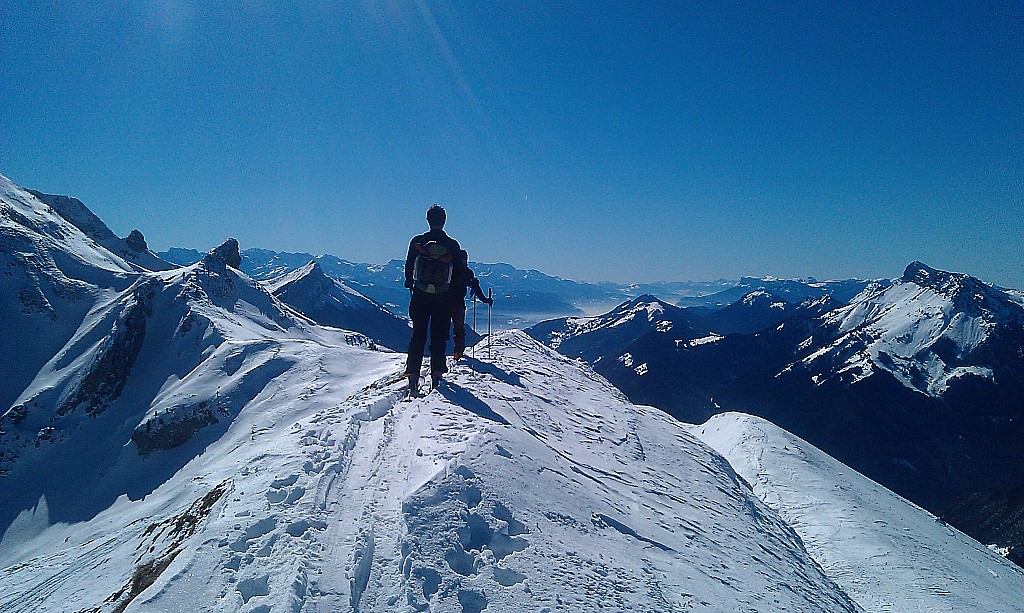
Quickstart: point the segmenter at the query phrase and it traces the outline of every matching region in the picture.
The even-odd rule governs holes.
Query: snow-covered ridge
[[[791,529],[757,499],[724,461],[661,412],[632,405],[592,371],[546,349],[521,333],[506,333],[476,351],[488,361],[468,361],[455,368],[446,387],[422,399],[400,403],[402,356],[326,344],[294,343],[279,346],[278,355],[290,363],[242,406],[224,433],[142,499],[119,498],[89,520],[53,524],[51,497],[24,509],[15,532],[21,540],[0,545],[0,609],[170,611],[276,610],[441,611],[591,611],[598,602],[619,611],[710,610],[860,611],[820,570]],[[135,461],[156,466],[173,458],[173,451],[158,451]],[[210,395],[217,381],[192,382],[192,393]],[[220,350],[224,368],[251,359]],[[237,392],[221,392],[222,401],[231,403]]]
[[[174,265],[161,259],[149,250],[143,235],[137,228],[123,239],[116,236],[104,222],[75,197],[45,194],[32,190],[25,190],[50,207],[59,215],[75,226],[97,243],[124,260],[145,270],[158,271],[172,269]]]
[[[656,322],[655,329],[661,332],[670,332],[673,327],[672,321],[664,318],[666,310],[679,311],[677,307],[665,304],[653,296],[643,295],[631,301],[624,303],[608,314],[591,317],[571,317],[565,319],[564,329],[553,331],[548,340],[548,345],[554,349],[558,348],[565,339],[578,337],[595,331],[615,329],[624,327],[638,319],[645,322]]]
[[[355,300],[366,301],[366,297],[342,282],[328,276],[316,261],[311,261],[302,267],[286,273],[278,277],[273,277],[260,282],[272,293],[276,294],[287,285],[299,283],[301,288],[311,300],[320,299],[333,288],[338,289]]]
[[[760,418],[736,413],[723,413],[692,429],[699,437],[721,453],[753,487],[755,493],[793,526],[821,567],[867,611],[899,611],[905,613],[927,613],[973,611],[1012,611],[1024,601],[1024,571],[929,513],[847,467],[801,439]]]
[[[97,426],[97,418],[114,408],[119,429],[128,428],[128,433],[140,452],[177,446],[205,427],[231,416],[227,401],[211,409],[211,399],[197,394],[176,396],[174,390],[191,385],[191,381],[220,375],[208,361],[230,339],[236,342],[270,342],[311,337],[312,328],[296,318],[258,284],[229,266],[229,262],[237,262],[237,243],[231,239],[191,267],[140,276],[128,290],[92,309],[66,345],[43,367],[0,420],[0,475],[17,471],[25,463],[44,462],[66,444],[71,448]],[[225,393],[235,389],[230,379],[219,382]],[[253,365],[243,371],[261,370]],[[238,365],[229,374],[238,374]]]
[[[0,348],[7,356],[0,382],[0,412],[6,411],[43,366],[71,338],[86,315],[96,303],[111,299],[134,283],[138,269],[98,244],[53,209],[0,175],[0,297],[0,318],[5,322],[0,328]]]
[[[322,325],[340,328],[361,330],[377,344],[399,351],[407,347],[411,334],[407,320],[396,316],[382,306],[342,282],[328,276],[317,261],[311,261],[304,266],[278,277],[262,281],[263,285],[275,296],[292,308]]]
[[[134,272],[134,268],[123,260],[98,244],[70,222],[62,217],[53,209],[0,174],[0,232],[5,242],[21,241],[26,243],[24,249],[58,258],[65,254],[77,260],[79,264],[119,273]],[[4,252],[14,252],[14,245],[4,244]],[[64,273],[74,277],[68,270]]]

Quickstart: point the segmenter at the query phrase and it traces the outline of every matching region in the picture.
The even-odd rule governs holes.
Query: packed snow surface
[[[342,345],[298,341],[268,348],[293,365],[272,379],[240,412],[225,433],[143,499],[123,496],[88,520],[50,525],[46,499],[24,510],[0,548],[0,611],[116,610],[127,603],[127,611],[594,611],[860,611],[847,595],[822,573],[792,529],[758,499],[720,456],[696,440],[682,425],[652,409],[634,406],[588,368],[549,351],[522,333],[510,331],[455,367],[446,385],[424,397],[401,401],[403,356]],[[137,461],[156,462],[172,448]],[[83,493],[69,486],[63,495],[73,499]]]
[[[692,427],[695,434],[725,456],[767,505],[780,514],[799,534],[807,548],[828,575],[867,611],[910,613],[1019,611],[1024,600],[1024,571],[941,520],[853,470],[799,438],[758,417],[736,413],[717,414],[703,425]]]
[[[761,425],[758,436],[724,422],[709,441],[730,456],[755,490],[687,427],[651,408],[635,406],[584,364],[562,357],[517,331],[499,334],[454,367],[445,384],[424,397],[403,400],[403,355],[378,350],[361,334],[313,325],[239,270],[238,242],[230,239],[191,266],[156,273],[127,262],[30,194],[0,176],[0,247],[4,321],[0,347],[18,351],[1,380],[0,459],[0,611],[241,611],[252,613],[439,611],[807,611],[916,610],[917,603],[935,603],[935,610],[1012,610],[1022,599],[1020,571],[927,515],[790,436]],[[665,333],[672,328],[661,303],[639,300],[606,322],[572,320],[570,326],[620,327],[642,317]],[[983,339],[986,321],[951,317],[942,332],[967,352]],[[893,341],[909,345],[935,335],[918,329]],[[799,453],[769,461],[780,444]]]

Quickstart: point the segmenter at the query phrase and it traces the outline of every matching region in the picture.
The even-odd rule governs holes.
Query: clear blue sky
[[[792,277],[897,276],[911,259],[1024,288],[1024,8],[1021,2],[592,2],[543,3],[364,0],[349,2],[49,1],[6,0],[0,8],[0,172],[26,187],[79,197],[122,235],[139,227],[155,249],[179,246],[207,249],[234,235],[246,246],[333,254],[355,261],[380,262],[403,256],[410,236],[424,229],[423,212],[436,201],[448,208],[450,232],[480,261],[501,261],[581,280],[650,281],[769,275]]]

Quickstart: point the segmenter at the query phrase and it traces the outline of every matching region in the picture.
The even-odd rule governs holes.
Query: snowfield
[[[723,413],[691,431],[725,456],[761,499],[795,529],[811,554],[843,589],[867,611],[911,613],[1018,611],[1024,601],[1024,570],[934,516],[846,466],[811,445],[763,419],[739,413]]]
[[[517,331],[499,336],[474,359],[456,367],[446,387],[419,399],[400,401],[402,356],[347,346],[295,345],[292,368],[274,378],[236,417],[226,432],[152,493],[137,501],[123,496],[88,521],[48,525],[45,500],[23,513],[3,541],[0,577],[0,611],[62,610],[195,611],[417,611],[588,611],[593,610],[860,611],[807,554],[795,533],[755,497],[723,459],[692,437],[682,425],[652,409],[633,406],[589,369],[554,353]]]

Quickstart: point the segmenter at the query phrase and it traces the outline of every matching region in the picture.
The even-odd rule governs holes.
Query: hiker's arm
[[[474,295],[482,302],[489,304],[493,304],[493,300],[486,297],[482,291],[479,281],[474,275],[471,282],[471,287]]]

